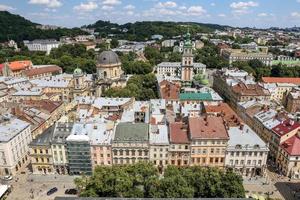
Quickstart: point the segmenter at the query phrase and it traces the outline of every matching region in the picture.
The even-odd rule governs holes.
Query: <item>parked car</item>
[[[2,179],[3,180],[4,180],[8,181],[13,179],[13,177],[9,175],[5,175],[7,176],[3,176]]]
[[[78,194],[77,193],[77,189],[73,188],[65,190],[65,194],[74,195]]]
[[[58,191],[57,187],[54,187],[48,191],[47,194],[49,196]]]

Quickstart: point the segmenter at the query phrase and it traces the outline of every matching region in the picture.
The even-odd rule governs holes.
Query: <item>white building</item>
[[[23,121],[18,119],[11,115],[7,114],[0,116],[0,175],[15,175],[16,173],[28,159],[28,154],[29,150],[28,145],[32,140],[30,125],[29,123]]]
[[[269,148],[252,129],[246,125],[245,126],[241,125],[241,127],[229,127],[228,133],[230,138],[228,144],[226,152],[225,163],[226,168],[232,168],[242,174],[247,176],[251,176],[262,175],[266,166],[267,159]]]
[[[192,81],[194,76],[194,75],[199,73],[204,74],[206,70],[206,65],[205,65],[201,63],[195,63],[194,60],[194,56],[192,51],[193,49],[192,41],[190,39],[190,35],[189,32],[186,36],[186,39],[183,48],[183,52],[182,61],[180,62],[163,62],[157,65],[156,69],[157,71],[157,75],[162,75],[176,77],[180,77],[182,81]]]
[[[51,50],[54,48],[58,48],[60,44],[59,42],[53,39],[47,39],[43,40],[23,41],[25,46],[30,50],[28,51],[41,51],[46,52],[47,55],[50,54]]]
[[[169,144],[168,133],[168,129],[167,125],[150,125],[149,130],[150,156],[150,161],[154,163],[154,165],[155,165],[161,168],[167,166],[168,164],[168,154]]]

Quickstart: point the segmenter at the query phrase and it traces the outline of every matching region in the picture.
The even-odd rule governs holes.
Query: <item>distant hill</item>
[[[12,39],[18,42],[25,40],[41,39],[45,39],[49,38],[60,39],[58,38],[65,35],[68,36],[77,35],[85,33],[78,28],[69,29],[65,28],[59,28],[55,30],[42,30],[35,27],[40,24],[38,24],[30,21],[18,15],[12,14],[6,11],[0,11],[0,42],[3,42]]]
[[[145,21],[132,23],[128,23],[121,25],[115,23],[111,23],[108,21],[104,21],[100,20],[95,23],[83,27],[90,28],[94,28],[97,33],[98,31],[100,35],[105,36],[109,34],[114,34],[117,36],[131,40],[135,40],[139,41],[149,39],[152,35],[157,34],[162,35],[166,38],[169,38],[175,36],[181,35],[187,32],[189,26],[189,28],[191,33],[206,32],[211,32],[217,29],[222,30],[229,26],[224,26],[213,24],[208,24],[192,22],[173,22],[151,21]]]

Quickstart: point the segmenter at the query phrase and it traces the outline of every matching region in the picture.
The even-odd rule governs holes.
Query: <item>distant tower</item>
[[[73,74],[74,82],[74,86],[75,90],[80,90],[84,88],[84,82],[83,78],[84,79],[82,70],[81,69],[77,67],[74,71]]]
[[[193,50],[192,45],[191,36],[189,32],[185,35],[185,39],[183,49],[183,53],[181,67],[181,80],[184,81],[192,81],[193,77],[193,72],[194,58],[192,50]]]

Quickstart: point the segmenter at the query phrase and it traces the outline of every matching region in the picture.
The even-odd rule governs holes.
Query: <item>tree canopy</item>
[[[158,98],[157,87],[156,78],[154,74],[150,73],[149,74],[143,75],[134,75],[130,77],[125,88],[111,88],[107,90],[103,93],[103,96],[110,97],[134,97],[138,100],[143,100],[141,101]]]
[[[231,171],[226,171],[215,168],[205,168],[196,166],[180,168],[175,166],[168,166],[165,170],[163,176],[160,176],[157,169],[153,164],[145,162],[141,162],[131,165],[105,166],[96,167],[94,173],[91,177],[84,177],[78,178],[74,181],[80,191],[80,196],[85,197],[110,197],[133,198],[217,198],[243,198],[245,193],[242,183],[242,177]]]

